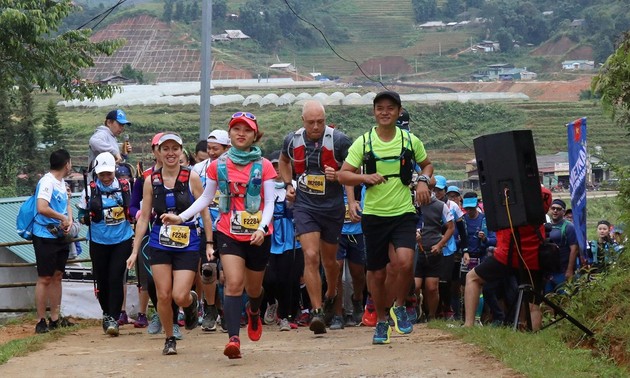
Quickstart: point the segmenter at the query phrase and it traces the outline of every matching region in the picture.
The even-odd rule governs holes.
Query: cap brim
[[[256,122],[257,121],[255,121],[243,116],[231,119],[231,120],[229,124],[229,128],[230,128],[239,123],[243,123],[247,124],[250,128],[257,132],[258,132],[258,126]]]
[[[478,200],[475,198],[465,198],[463,201],[463,207],[466,208],[473,208],[477,207],[478,203]]]
[[[111,168],[108,166],[97,166],[94,170],[96,174],[99,174],[103,172],[111,172],[111,173],[115,172],[115,168]]]
[[[373,102],[375,104],[379,101],[386,98],[392,100],[393,102],[399,106],[401,106],[401,102],[400,98],[397,98],[393,95],[389,93],[379,93],[381,94],[377,94],[374,99]]]

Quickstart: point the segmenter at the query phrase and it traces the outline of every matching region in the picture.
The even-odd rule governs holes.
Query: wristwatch
[[[424,174],[418,176],[418,181],[420,182],[424,182],[428,185],[429,185],[430,179],[430,177]]]
[[[289,185],[292,186],[293,186],[293,183],[291,182],[285,182],[284,184],[285,186],[285,190]]]

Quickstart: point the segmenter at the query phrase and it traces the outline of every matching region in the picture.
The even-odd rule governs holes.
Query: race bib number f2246
[[[185,248],[189,246],[190,240],[190,229],[188,226],[174,225],[162,225],[160,229],[159,240],[159,244],[167,247],[176,248]]]

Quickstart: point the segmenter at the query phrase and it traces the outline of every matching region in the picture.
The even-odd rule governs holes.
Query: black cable
[[[354,63],[361,73],[369,80],[373,82],[378,83],[385,89],[388,90],[387,86],[380,81],[373,79],[366,74],[356,60],[353,60],[342,57],[334,48],[330,43],[326,36],[324,32],[314,24],[300,16],[291,6],[287,0],[283,0],[289,9],[297,18],[306,23],[318,31],[322,36],[324,40],[333,53],[340,59],[346,62]]]
[[[103,22],[115,9],[126,1],[127,0],[119,0],[116,4],[97,15],[77,28],[75,30],[79,30],[83,28],[90,23],[97,19],[101,17],[103,17],[92,29],[96,28],[99,24]]]

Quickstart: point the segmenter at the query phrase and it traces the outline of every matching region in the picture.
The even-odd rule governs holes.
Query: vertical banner
[[[587,125],[586,118],[582,118],[572,122],[567,125],[568,137],[568,152],[570,176],[570,191],[574,225],[576,230],[578,245],[582,254],[586,251],[586,235],[587,231],[586,226],[586,185],[588,169],[587,140]]]

